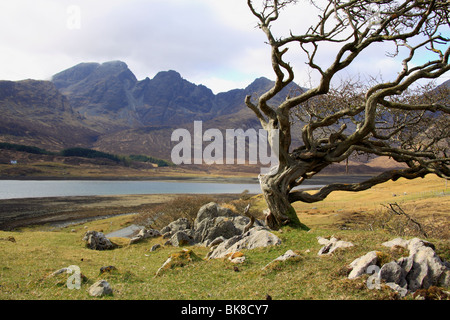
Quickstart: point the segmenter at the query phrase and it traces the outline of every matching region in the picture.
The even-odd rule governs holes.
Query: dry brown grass
[[[171,222],[176,220],[179,218],[187,218],[192,225],[200,207],[207,203],[214,201],[212,197],[205,195],[199,195],[197,196],[179,196],[163,204],[151,208],[139,214],[134,221],[137,224],[157,229],[160,229],[166,226]]]
[[[356,193],[346,192],[335,192],[322,202],[313,204],[295,203],[294,206],[301,221],[310,227],[328,227],[346,229],[359,229],[366,230],[385,227],[398,235],[418,235],[411,227],[405,223],[405,217],[397,217],[390,219],[388,224],[389,213],[383,206],[392,203],[398,203],[408,215],[422,225],[430,237],[450,239],[449,225],[450,221],[450,193],[445,180],[433,175],[429,175],[423,179],[417,179],[413,180],[401,179],[395,182],[391,181],[374,187],[368,190]]]

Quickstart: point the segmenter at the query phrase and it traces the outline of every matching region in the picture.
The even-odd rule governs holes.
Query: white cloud
[[[0,57],[2,64],[0,79],[16,80],[25,78],[48,79],[54,74],[81,62],[104,62],[110,60],[121,60],[127,63],[138,79],[154,76],[157,72],[172,69],[181,73],[184,78],[195,83],[206,85],[216,93],[248,85],[257,77],[263,76],[273,79],[269,50],[264,34],[256,26],[256,20],[243,0],[34,0],[0,1],[0,27],[3,31],[0,35]],[[287,36],[290,30],[295,33],[305,32],[317,17],[317,10],[304,1],[300,5],[283,12],[273,29],[277,36]],[[381,67],[382,71],[393,74],[394,70],[378,49],[369,51],[348,70],[349,74],[365,72],[376,72]],[[290,49],[288,54],[296,74],[296,82],[302,84],[308,80],[304,54],[297,46]],[[332,61],[336,47],[332,45],[324,48],[317,60],[326,65]],[[79,8],[79,29],[70,27],[74,13],[71,7]]]
[[[171,69],[177,70],[187,79],[193,78],[202,81],[198,76],[203,75],[206,86],[209,79],[217,78],[224,70],[235,68],[236,62],[240,60],[243,52],[254,46],[263,45],[262,37],[254,38],[258,31],[251,27],[246,31],[245,25],[254,25],[254,21],[242,1],[235,0],[230,2],[205,0],[190,1],[172,0],[109,0],[90,0],[70,1],[44,0],[40,1],[17,0],[2,4],[0,8],[0,27],[9,32],[0,34],[0,59],[7,62],[8,67],[0,71],[0,78],[14,80],[25,78],[47,79],[53,74],[80,62],[89,61],[102,62],[110,60],[122,60],[127,63],[139,79],[153,75],[159,71]],[[73,7],[79,8],[79,29],[72,28],[74,15]],[[222,83],[238,82],[243,79],[224,78]],[[256,73],[255,68],[251,69],[251,77]],[[214,91],[221,91],[218,86]]]

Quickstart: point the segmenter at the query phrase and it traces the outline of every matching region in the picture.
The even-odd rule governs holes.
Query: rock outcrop
[[[173,236],[176,232],[190,229],[191,227],[189,220],[186,218],[179,218],[160,230],[160,233],[166,238]]]
[[[365,273],[366,273],[367,268],[372,265],[376,265],[376,264],[378,260],[376,251],[372,251],[354,260],[349,266],[351,270],[350,274],[348,276],[349,279],[353,279],[359,277]]]
[[[403,271],[400,277],[394,279],[395,283],[403,287],[404,285],[409,290],[414,292],[415,291],[422,288],[426,289],[432,286],[437,286],[450,287],[450,263],[441,260],[439,256],[436,254],[434,245],[427,241],[416,238],[409,240],[406,244],[402,245],[409,250],[409,256],[401,258],[395,262]],[[382,280],[389,280],[389,276],[387,279],[383,278],[390,273],[380,273],[380,276]],[[390,242],[383,243],[384,246],[390,247],[394,244]]]
[[[236,214],[229,209],[222,207],[216,203],[212,202],[202,206],[199,210],[192,226],[186,218],[181,218],[171,223],[160,231],[164,238],[171,239],[167,242],[174,246],[193,245],[198,245],[212,247],[207,258],[223,258],[230,254],[241,250],[280,244],[281,240],[267,229],[261,221],[255,220],[252,224],[250,218]]]
[[[214,202],[203,205],[199,210],[192,226],[186,218],[181,218],[172,222],[160,231],[164,238],[170,239],[171,244],[175,246],[199,244],[205,246],[210,246],[215,245],[225,240],[244,233],[245,227],[250,223],[250,218],[236,214],[229,209],[222,207]],[[255,221],[254,226],[258,226],[262,227],[263,223],[259,221]]]
[[[383,243],[382,245],[390,248],[397,246],[405,248],[409,250],[409,256],[401,258],[395,261],[391,261],[382,265],[379,257],[380,253],[376,251],[372,251],[361,257],[353,261],[350,265],[351,272],[348,276],[349,279],[357,278],[367,272],[374,273],[372,280],[379,284],[383,281],[387,285],[398,292],[402,296],[420,289],[427,289],[432,286],[445,287],[450,287],[450,263],[441,260],[434,250],[434,245],[427,241],[416,238],[409,240],[397,238],[391,241]]]

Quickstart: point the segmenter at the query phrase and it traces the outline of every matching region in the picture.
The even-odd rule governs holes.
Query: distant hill
[[[46,148],[50,150],[58,150],[67,146],[80,146],[92,144],[98,138],[98,132],[85,123],[82,118],[71,106],[66,96],[60,93],[53,83],[48,81],[25,80],[21,81],[0,81],[0,140],[6,142],[27,144]]]

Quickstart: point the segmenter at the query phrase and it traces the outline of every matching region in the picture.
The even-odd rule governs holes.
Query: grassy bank
[[[246,259],[244,263],[236,266],[227,260],[220,259],[196,261],[181,268],[175,268],[155,277],[156,272],[172,253],[180,252],[180,248],[163,245],[166,240],[161,238],[150,239],[131,245],[124,239],[113,239],[123,247],[108,251],[94,251],[86,248],[81,238],[88,229],[108,233],[125,227],[135,222],[135,216],[123,216],[90,222],[51,231],[45,226],[25,228],[15,232],[0,232],[0,299],[124,299],[252,299],[263,300],[268,294],[274,299],[390,299],[397,298],[390,289],[371,290],[366,287],[367,276],[354,280],[347,279],[345,266],[361,255],[373,250],[384,252],[389,257],[391,251],[380,244],[399,236],[383,226],[368,227],[367,221],[382,213],[381,205],[392,200],[399,202],[406,208],[416,208],[414,212],[406,210],[425,226],[431,211],[441,210],[433,215],[448,229],[449,215],[449,198],[444,181],[429,177],[424,180],[402,181],[386,184],[358,194],[336,193],[320,204],[296,204],[296,209],[301,220],[312,228],[309,232],[285,228],[275,234],[281,238],[282,245],[244,252]],[[354,243],[354,247],[336,251],[330,256],[317,256],[320,246],[315,237],[332,235]],[[50,273],[70,265],[78,265],[86,278],[79,289],[69,290],[66,285],[67,275],[60,277],[49,277]],[[87,291],[89,286],[99,279],[106,279],[111,285],[115,294],[102,298],[92,298]],[[437,253],[444,259],[450,260],[450,241],[444,235],[427,239],[435,244]],[[300,258],[263,270],[268,263],[290,249],[299,251]],[[208,248],[190,247],[201,259],[206,256]],[[118,270],[100,275],[100,267],[114,265]],[[409,191],[401,196],[392,194],[407,187]],[[153,252],[149,249],[158,242],[163,247]],[[263,207],[262,198],[257,196],[255,201],[257,206]],[[443,193],[436,192],[444,188]]]

